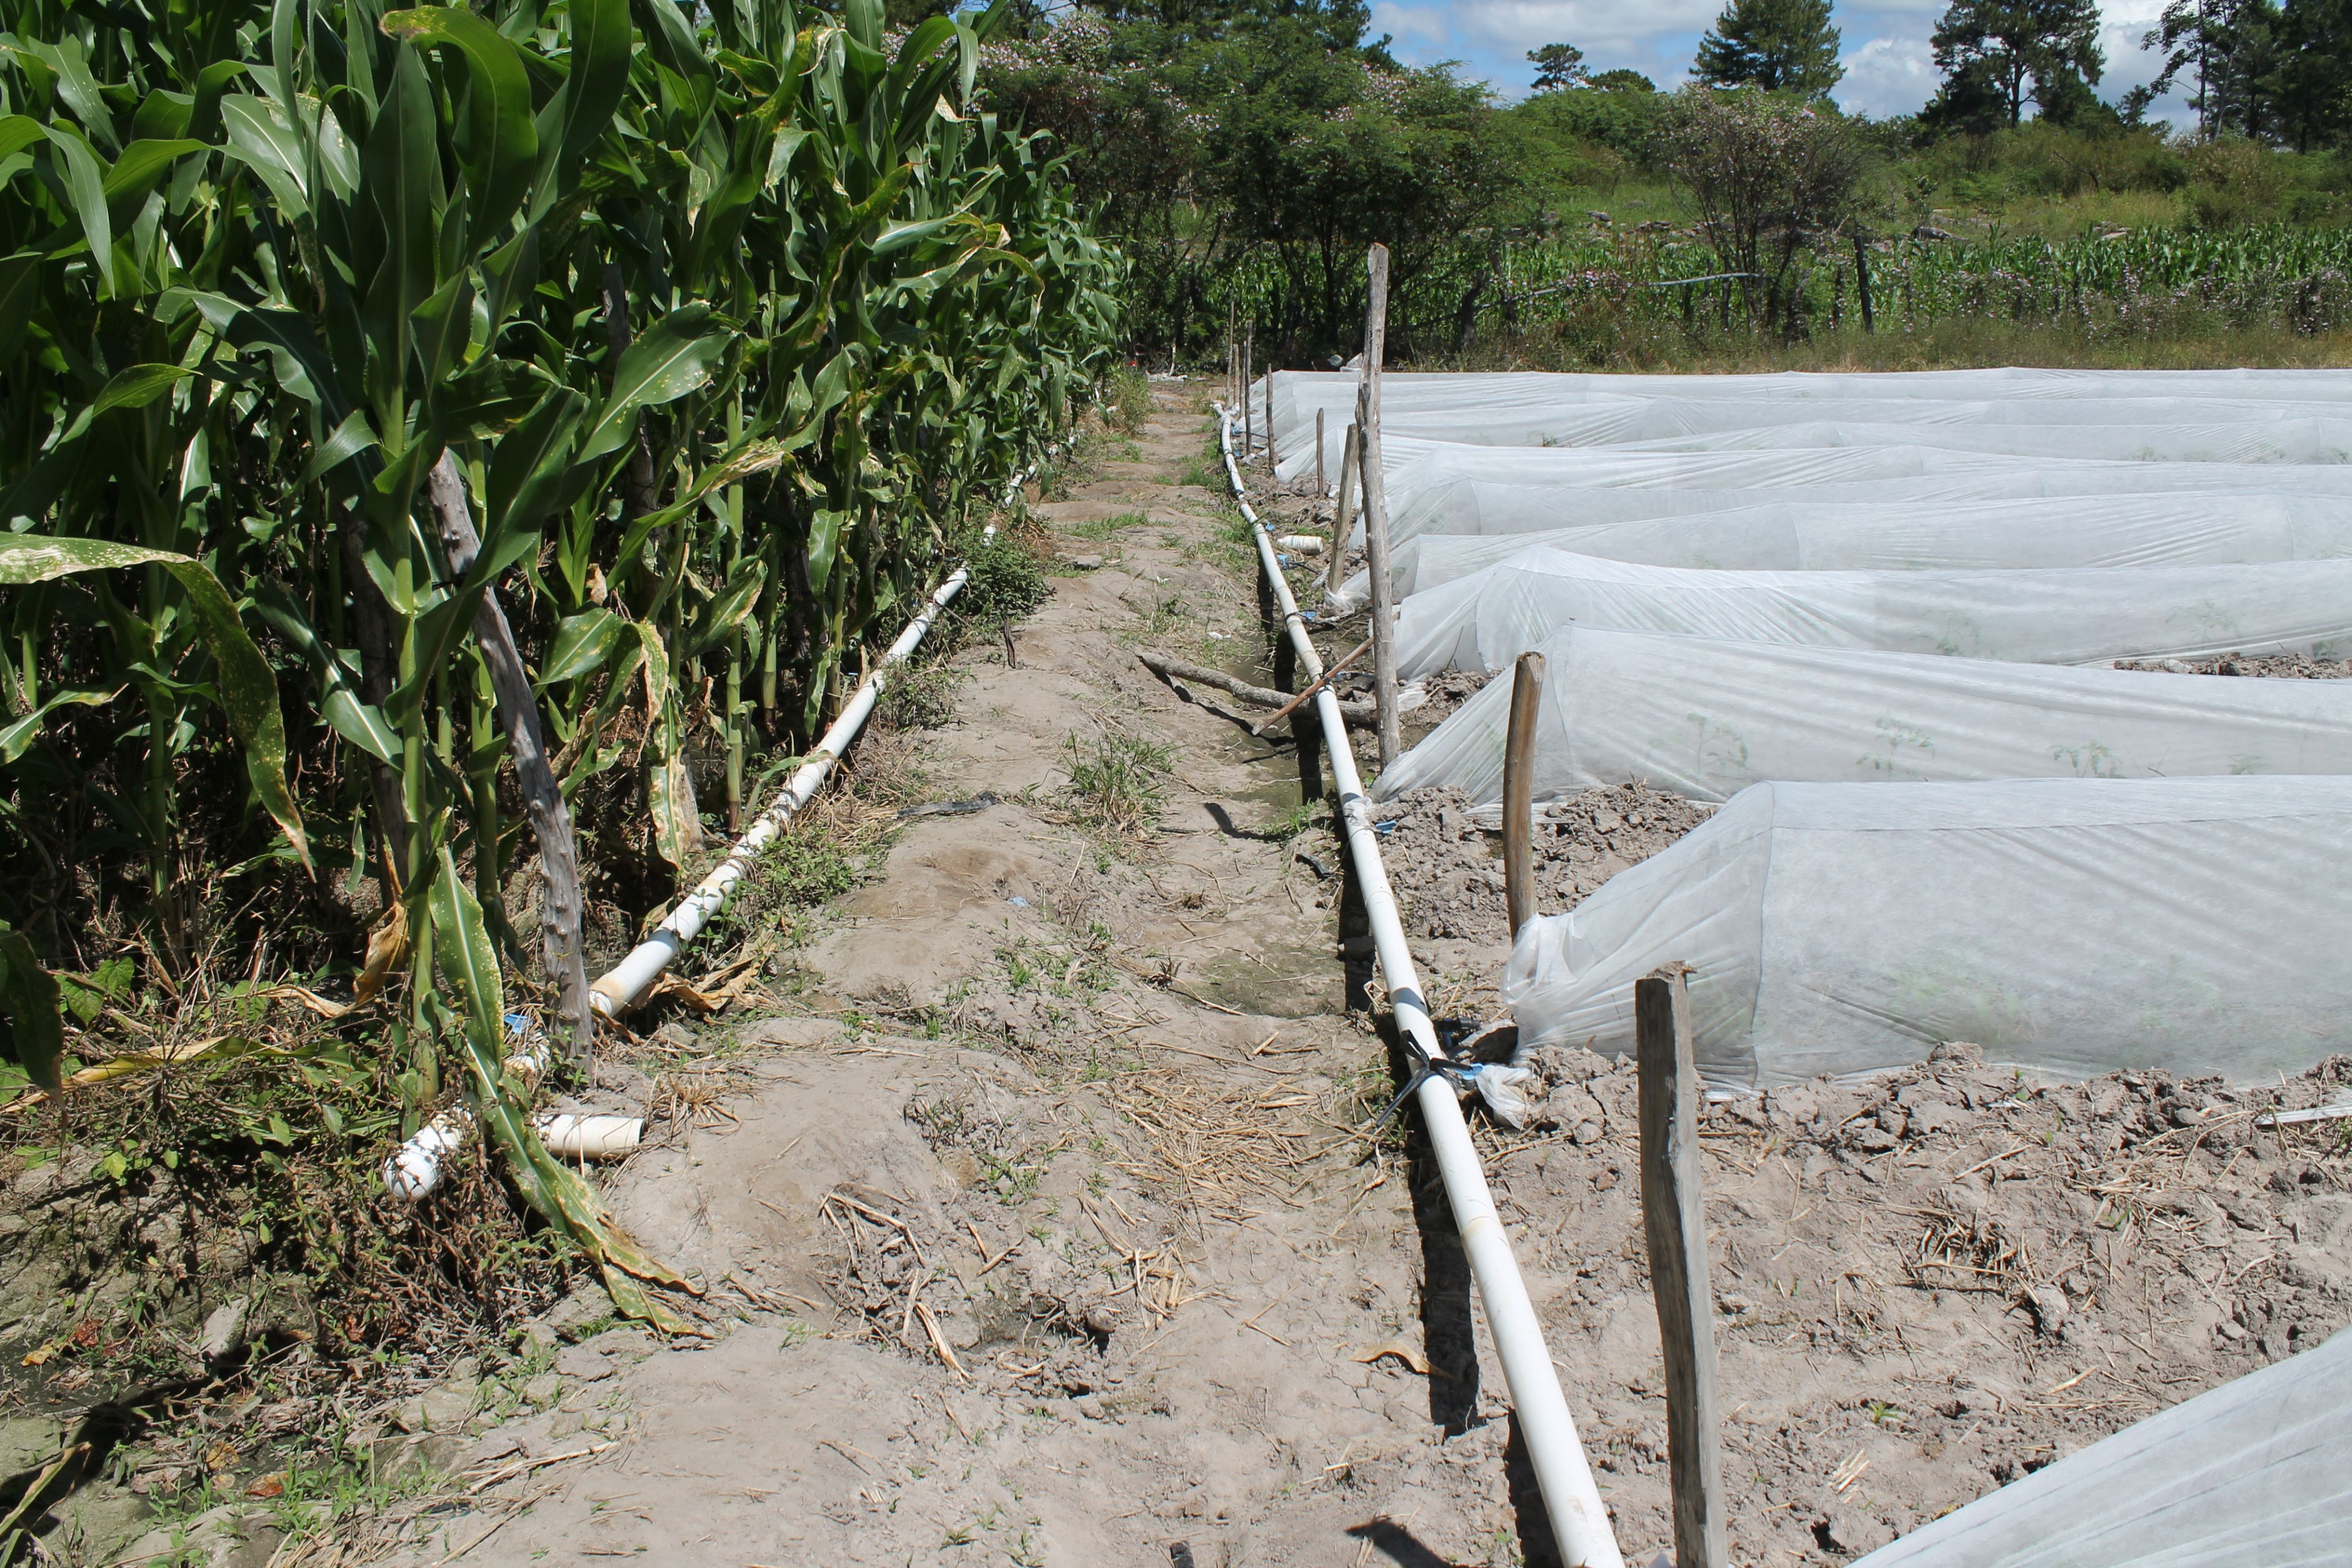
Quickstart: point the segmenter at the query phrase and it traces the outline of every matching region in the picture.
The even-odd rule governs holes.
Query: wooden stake
[[[1273,402],[1272,371],[1270,368],[1265,376],[1266,383],[1265,397],[1265,420],[1266,430],[1265,442],[1269,473],[1274,473],[1277,461],[1275,441],[1276,426]]]
[[[1637,981],[1635,994],[1641,1196],[1649,1261],[1664,1351],[1676,1568],[1727,1568],[1728,1564],[1717,1401],[1717,1366],[1696,1113],[1704,1088],[1696,1067],[1684,966],[1674,964]]]
[[[1874,333],[1874,317],[1871,290],[1867,246],[1862,234],[1856,233],[1853,238],[1859,308],[1864,330],[1866,335]]]
[[[1522,653],[1516,662],[1504,765],[1503,800],[1508,926],[1514,939],[1535,913],[1535,887],[1532,843],[1532,802],[1533,744],[1547,661],[1539,652]]]
[[[1244,438],[1242,460],[1245,465],[1255,446],[1254,420],[1254,402],[1250,395],[1251,385],[1254,380],[1254,320],[1244,323],[1243,339],[1239,392],[1244,424]]]
[[[1328,495],[1324,453],[1325,431],[1325,411],[1318,406],[1316,415],[1316,493],[1318,505]]]
[[[1341,583],[1341,564],[1345,550],[1345,539],[1353,524],[1357,485],[1360,464],[1360,427],[1351,421],[1343,439],[1343,451],[1335,527],[1327,568],[1327,590],[1335,592]]]
[[[1369,290],[1362,381],[1360,389],[1360,459],[1367,538],[1366,557],[1370,580],[1371,634],[1374,643],[1374,692],[1378,726],[1379,765],[1384,770],[1402,750],[1398,723],[1393,593],[1389,563],[1389,524],[1381,467],[1380,423],[1380,374],[1384,357],[1390,256],[1385,246],[1372,245],[1368,255]]]

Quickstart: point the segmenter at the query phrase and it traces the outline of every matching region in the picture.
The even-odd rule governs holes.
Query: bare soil
[[[2324,660],[2301,653],[2251,656],[2234,653],[2203,660],[2115,661],[2113,668],[2137,671],[2274,678],[2337,679],[2352,677],[2352,661]]]
[[[769,986],[798,992],[782,1017],[709,1019],[690,1044],[701,1085],[664,1141],[606,1178],[614,1209],[646,1244],[704,1283],[712,1333],[664,1346],[575,1297],[517,1350],[361,1430],[382,1463],[434,1464],[461,1478],[382,1511],[376,1524],[402,1563],[528,1564],[605,1555],[719,1563],[1468,1565],[1554,1561],[1445,1201],[1410,1120],[1366,1131],[1396,1090],[1391,1047],[1345,999],[1360,961],[1327,817],[1302,808],[1291,747],[1151,680],[1130,655],[1142,643],[1266,681],[1249,557],[1215,493],[1179,483],[1203,454],[1200,398],[1167,390],[1133,454],[1035,510],[1062,540],[1054,600],[1003,648],[967,649],[954,716],[919,745],[929,798],[998,805],[909,820],[877,877],[805,925]],[[2038,1091],[1951,1047],[1923,1067],[1867,1086],[1811,1084],[1710,1112],[1708,1207],[1738,1560],[1834,1563],[2132,1419],[2315,1342],[2352,1313],[2352,1191],[2339,1122],[2258,1128],[2255,1104],[2340,1099],[2352,1062],[2253,1094],[2135,1074]],[[1583,1052],[1541,1052],[1539,1126],[1477,1134],[1629,1562],[1666,1548],[1662,1375],[1636,1208],[1630,1072]],[[1401,804],[1387,851],[1413,922],[1438,1005],[1471,1018],[1502,959],[1499,868],[1459,802],[1436,792]],[[1545,849],[1546,907],[1559,907],[1687,829],[1704,810],[1644,791],[1610,790],[1563,802]],[[1108,814],[1069,788],[1073,764],[1125,737],[1169,747],[1149,799]],[[1282,526],[1312,518],[1316,502],[1290,497]]]

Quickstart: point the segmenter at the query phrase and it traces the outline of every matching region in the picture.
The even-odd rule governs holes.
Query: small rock
[[[391,1421],[401,1432],[410,1434],[422,1433],[426,1427],[422,1396],[412,1396],[394,1407],[391,1415]]]
[[[1900,1138],[1908,1124],[1908,1118],[1903,1108],[1890,1102],[1878,1106],[1874,1118],[1878,1126],[1889,1134]]]
[[[557,1340],[568,1343],[581,1340],[616,1316],[610,1297],[601,1286],[592,1282],[581,1284],[538,1322]]]
[[[1100,556],[1091,555],[1081,555],[1066,558],[1067,564],[1076,570],[1087,571],[1101,570],[1103,559]]]
[[[443,1383],[426,1391],[420,1402],[423,1425],[430,1432],[446,1432],[462,1427],[479,1405],[479,1385],[469,1380]]]
[[[250,1298],[240,1296],[215,1309],[205,1320],[198,1340],[198,1351],[207,1366],[216,1366],[236,1354],[244,1346]]]
[[[610,1361],[604,1355],[582,1346],[574,1346],[561,1353],[556,1362],[556,1371],[564,1376],[582,1382],[594,1382],[612,1376],[614,1369]]]
[[[557,1374],[551,1372],[536,1375],[526,1381],[521,1391],[523,1399],[533,1407],[543,1407],[555,1402],[562,1394],[562,1379]]]

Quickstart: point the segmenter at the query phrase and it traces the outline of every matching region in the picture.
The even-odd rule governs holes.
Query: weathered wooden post
[[[1367,567],[1370,580],[1370,605],[1379,763],[1384,770],[1402,750],[1398,719],[1393,617],[1393,585],[1390,575],[1388,518],[1381,467],[1380,424],[1380,374],[1384,356],[1390,256],[1384,245],[1370,246],[1368,259],[1369,288],[1362,379],[1360,388],[1360,456],[1367,538]]]
[[[1665,1373],[1675,1568],[1728,1568],[1717,1396],[1717,1364],[1701,1184],[1696,1112],[1703,1087],[1696,1065],[1684,967],[1675,964],[1637,981],[1635,994],[1641,1201],[1654,1292],[1660,1326]]]
[[[1276,427],[1273,399],[1272,372],[1270,367],[1265,376],[1266,385],[1265,394],[1265,413],[1266,454],[1270,476],[1275,470],[1277,461],[1275,438]]]
[[[1853,239],[1859,309],[1864,331],[1867,335],[1874,332],[1874,315],[1871,291],[1867,245],[1864,235],[1857,230]]]
[[[1532,839],[1532,782],[1534,737],[1546,664],[1543,653],[1528,651],[1516,660],[1505,755],[1503,800],[1508,926],[1513,941],[1534,914],[1535,892]]]
[[[1346,536],[1353,526],[1357,487],[1360,465],[1360,426],[1352,420],[1344,436],[1337,512],[1326,577],[1327,591],[1336,591],[1342,582],[1341,565]]]
[[[1244,420],[1244,445],[1242,460],[1245,465],[1255,446],[1254,420],[1254,403],[1249,393],[1254,377],[1254,319],[1244,322],[1242,342],[1239,392]]]

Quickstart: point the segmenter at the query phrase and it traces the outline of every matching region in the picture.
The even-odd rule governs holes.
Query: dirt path
[[[461,1456],[477,1472],[518,1471],[414,1537],[413,1561],[478,1563],[520,1565],[616,1554],[709,1563],[1349,1564],[1520,1562],[1496,1374],[1470,1349],[1467,1281],[1447,1224],[1417,1225],[1409,1165],[1347,1133],[1388,1091],[1386,1047],[1342,1014],[1335,888],[1294,847],[1332,866],[1328,832],[1293,841],[1302,816],[1294,756],[1152,679],[1132,651],[1149,645],[1246,674],[1259,653],[1250,563],[1214,494],[1200,486],[1204,426],[1196,397],[1169,392],[1140,439],[1068,497],[1037,506],[1066,553],[1050,602],[1017,634],[1018,667],[997,647],[968,649],[954,722],[921,738],[929,799],[998,798],[980,812],[918,818],[896,840],[884,876],[840,900],[799,957],[812,1016],[740,1028],[728,1121],[639,1157],[615,1184],[615,1209],[654,1249],[706,1281],[734,1319],[714,1343],[666,1349],[625,1328],[562,1349],[521,1405]],[[1115,777],[1091,808],[1070,786],[1090,769],[1133,772],[1161,797],[1157,822],[1126,833],[1098,820],[1144,804]]]
[[[419,1491],[383,1518],[406,1521],[404,1563],[533,1564],[617,1556],[686,1563],[1459,1568],[1553,1562],[1444,1197],[1404,1127],[1357,1133],[1394,1091],[1388,1047],[1343,1009],[1335,845],[1300,806],[1296,757],[1147,674],[1138,646],[1264,678],[1246,538],[1209,488],[1198,400],[1167,392],[1142,438],[1070,496],[1038,506],[1062,552],[1050,602],[1003,649],[967,648],[949,722],[865,754],[923,801],[996,803],[908,821],[877,877],[824,910],[768,985],[798,991],[790,1015],[650,1040],[674,1133],[612,1182],[615,1210],[654,1249],[705,1281],[723,1332],[667,1348],[576,1296],[512,1364],[464,1370],[373,1439],[380,1479],[425,1459],[473,1489],[455,1512]],[[1819,1082],[1711,1108],[1703,1128],[1733,1549],[1741,1563],[1838,1564],[2130,1422],[2321,1340],[2352,1320],[2352,1143],[2333,1118],[2266,1127],[2263,1110],[2344,1101],[2352,1056],[2271,1086],[2126,1071],[2077,1085],[2033,1086],[1958,1044],[1869,1084]],[[1669,1544],[1663,1382],[1637,1205],[1633,1071],[1576,1050],[1533,1051],[1529,1131],[1477,1124],[1488,1173],[1629,1563]],[[1397,803],[1389,842],[1437,1013],[1488,1014],[1502,921],[1486,834],[1435,796]],[[1604,789],[1556,812],[1542,897],[1557,908],[1696,821],[1681,804]]]

